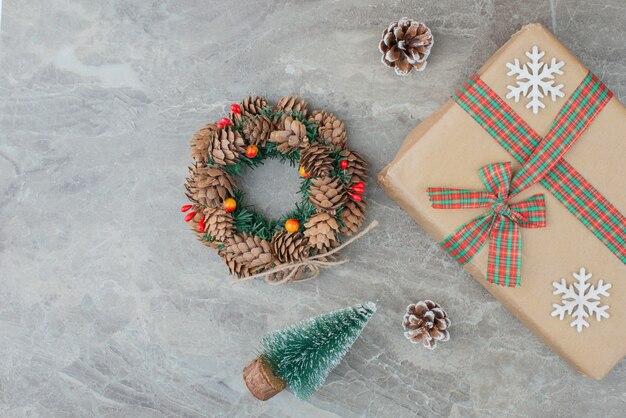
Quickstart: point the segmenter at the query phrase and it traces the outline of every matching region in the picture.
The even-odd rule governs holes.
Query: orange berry
[[[285,223],[285,229],[289,232],[291,233],[296,232],[299,230],[300,226],[299,222],[295,219],[288,219]]]
[[[306,179],[310,177],[310,173],[309,175],[305,170],[303,166],[300,166],[299,171],[300,176]]]
[[[246,147],[245,153],[246,157],[251,158],[255,158],[257,155],[259,151],[258,147],[255,145],[250,145]]]
[[[236,209],[237,205],[237,203],[234,198],[228,198],[224,200],[223,205],[224,210],[225,210],[228,212],[232,212]]]

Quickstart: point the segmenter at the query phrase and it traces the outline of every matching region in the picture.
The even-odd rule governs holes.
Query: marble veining
[[[270,287],[260,281],[232,287],[220,258],[195,242],[178,209],[185,202],[182,186],[189,162],[188,139],[203,123],[223,116],[229,104],[255,92],[275,100],[282,94],[300,94],[314,107],[330,110],[346,123],[352,147],[367,157],[375,174],[393,157],[407,132],[447,100],[459,84],[526,22],[540,22],[551,28],[622,100],[626,100],[626,4],[621,0],[594,2],[578,0],[479,1],[247,0],[229,2],[190,0],[3,0],[0,39],[0,417],[329,417],[620,416],[626,407],[626,362],[622,362],[600,383],[580,376],[547,348],[447,256],[370,178],[368,184],[369,220],[378,219],[382,225],[344,252],[351,262],[297,286]],[[325,386],[305,404],[286,391],[263,404],[250,397],[240,374],[264,333],[315,314],[371,299],[380,308],[343,362],[331,373]],[[377,44],[386,24],[405,15],[428,23],[436,39],[427,70],[401,79],[381,64]],[[451,341],[430,352],[409,343],[401,333],[401,318],[407,303],[429,297],[446,307],[452,320]],[[250,181],[251,198],[272,213],[295,200],[285,192],[270,203],[263,186],[295,190],[298,182],[279,165],[270,166],[276,182]]]

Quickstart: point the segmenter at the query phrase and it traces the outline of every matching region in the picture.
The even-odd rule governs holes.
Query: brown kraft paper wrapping
[[[464,268],[483,286],[550,347],[583,374],[598,379],[603,378],[626,353],[626,266],[543,186],[536,184],[514,197],[513,202],[521,201],[537,193],[543,193],[546,201],[547,228],[521,229],[523,245],[521,287],[507,288],[486,282],[488,243]],[[461,209],[441,210],[430,207],[426,191],[428,187],[447,187],[477,190],[485,190],[479,178],[479,169],[486,164],[508,161],[512,162],[514,174],[520,167],[511,155],[457,104],[450,100],[409,133],[395,158],[379,175],[378,180],[385,192],[437,241],[441,241],[460,226],[489,209]],[[517,33],[485,63],[477,74],[540,135],[546,135],[559,110],[587,74],[588,69],[541,24],[532,24],[524,27]],[[624,215],[626,209],[626,109],[614,96],[564,157]],[[505,64],[518,58],[522,64],[526,61],[525,52],[537,45],[544,53],[543,62],[549,62],[553,57],[565,62],[555,84],[563,84],[565,96],[556,100],[544,99],[546,107],[537,114],[526,108],[527,99],[522,97],[518,103],[506,98],[507,85],[515,85],[514,77],[507,76],[508,69]],[[581,266],[594,275],[588,282],[595,285],[599,279],[612,284],[609,297],[602,297],[602,304],[608,304],[610,317],[597,322],[594,316],[587,319],[590,326],[579,333],[569,324],[573,319],[567,315],[563,321],[551,316],[552,304],[561,302],[560,296],[553,294],[553,283],[564,277],[569,284],[575,281],[571,274],[579,271]]]

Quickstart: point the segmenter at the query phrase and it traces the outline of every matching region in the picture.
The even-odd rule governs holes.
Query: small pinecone
[[[218,136],[212,141],[211,148],[211,156],[216,163],[222,165],[233,165],[237,163],[239,156],[245,152],[245,143],[240,133],[229,126],[218,131]]]
[[[285,153],[301,148],[305,148],[309,146],[308,138],[306,134],[306,127],[298,120],[287,116],[284,120],[284,130],[279,130],[271,132],[269,141],[278,143],[277,149]]]
[[[433,44],[433,37],[431,31],[422,23],[404,17],[398,22],[391,23],[389,27],[383,31],[382,39],[379,45],[379,50],[383,54],[382,59],[383,64],[394,69],[397,75],[408,75],[412,69],[419,71],[423,71],[426,66],[426,62]]]
[[[343,222],[343,226],[340,231],[343,235],[349,236],[357,232],[365,218],[365,214],[366,204],[362,201],[355,201],[351,199],[346,202],[339,218]]]
[[[359,154],[354,151],[345,150],[340,153],[341,158],[348,161],[348,167],[346,170],[347,174],[351,176],[350,179],[350,184],[354,184],[362,181],[366,181],[367,177],[367,164]]]
[[[204,164],[208,162],[209,156],[209,149],[211,146],[213,140],[217,135],[217,128],[216,124],[208,124],[197,132],[194,135],[191,141],[191,153],[194,160],[199,163]]]
[[[305,225],[304,236],[309,239],[310,246],[315,248],[320,251],[326,250],[335,246],[337,242],[336,234],[339,230],[339,226],[335,218],[329,214],[324,212],[312,216]]]
[[[229,268],[231,274],[240,277],[244,277],[261,272],[270,268],[273,262],[273,258],[269,242],[261,239],[257,236],[250,236],[244,233],[243,235],[235,234],[226,241],[224,249],[220,253]]]
[[[205,234],[209,235],[212,240],[219,243],[224,243],[228,239],[234,235],[234,219],[230,213],[220,208],[205,208],[203,212],[204,214],[204,221],[206,226],[205,230]]]
[[[291,233],[283,229],[275,233],[271,241],[271,246],[273,254],[280,263],[296,263],[309,255],[309,251],[308,240],[299,232]]]
[[[415,344],[422,342],[425,348],[432,349],[436,348],[437,341],[445,342],[449,340],[449,334],[448,329],[450,321],[446,313],[438,303],[428,300],[408,305],[403,321],[404,335],[408,339]]]
[[[318,135],[322,143],[341,149],[345,147],[347,140],[347,136],[345,130],[345,126],[343,122],[339,120],[332,114],[317,111],[308,119],[312,122],[316,123],[318,126]]]
[[[307,102],[303,99],[301,99],[297,96],[286,96],[281,98],[278,102],[275,107],[275,111],[277,112],[281,111],[288,114],[293,114],[294,111],[302,113],[302,117],[306,117],[308,111],[307,106],[308,106]]]
[[[254,97],[250,96],[246,99],[244,99],[240,105],[241,107],[241,111],[243,116],[247,116],[248,118],[252,118],[257,115],[261,114],[261,111],[267,107],[268,103],[266,99],[258,96]]]
[[[328,176],[319,178],[312,179],[309,195],[309,200],[316,208],[318,212],[328,212],[334,215],[338,209],[346,204],[347,197],[343,183],[337,178]]]
[[[302,152],[299,163],[307,173],[314,177],[320,177],[327,176],[333,168],[333,159],[330,154],[330,150],[324,144],[313,144]]]
[[[210,207],[220,206],[223,201],[229,196],[234,196],[235,183],[230,175],[220,167],[203,167],[197,163],[189,168],[189,177],[185,186],[187,190],[187,196],[190,200],[203,206]]]
[[[249,144],[264,146],[266,142],[270,137],[271,132],[275,129],[274,122],[264,115],[250,118],[244,122],[243,129],[243,133]]]

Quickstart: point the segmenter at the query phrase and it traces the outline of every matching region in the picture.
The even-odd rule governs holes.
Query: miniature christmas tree
[[[264,337],[260,354],[244,370],[244,381],[253,395],[262,400],[267,400],[289,385],[296,397],[304,401],[321,386],[331,370],[336,367],[358,337],[370,318],[376,310],[375,303],[368,303],[320,315],[294,325],[285,329],[277,330]]]

